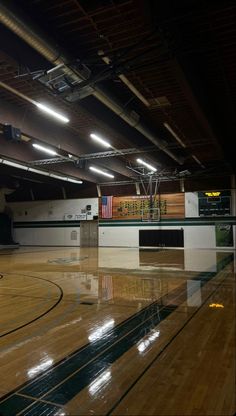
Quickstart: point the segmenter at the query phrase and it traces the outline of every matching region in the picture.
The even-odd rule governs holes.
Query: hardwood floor
[[[26,247],[12,252],[0,252],[0,367],[2,376],[0,380],[0,415],[90,415],[216,415],[233,415],[235,411],[235,291],[234,253],[199,250],[159,250],[153,251],[123,248],[39,248]]]

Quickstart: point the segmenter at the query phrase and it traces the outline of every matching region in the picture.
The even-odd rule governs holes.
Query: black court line
[[[72,367],[71,367],[67,356],[63,361],[67,365],[57,371],[60,364],[56,363],[55,368],[52,368],[48,371],[37,377],[32,382],[26,383],[14,390],[19,394],[23,393],[31,396],[32,403],[27,406],[27,408],[32,406],[32,411],[35,406],[35,401],[39,400],[44,397],[49,395],[46,399],[55,403],[54,397],[56,393],[56,403],[64,404],[78,393],[86,384],[91,382],[91,370],[92,372],[92,379],[96,378],[97,373],[101,373],[104,369],[104,365],[102,368],[98,368],[101,356],[96,359],[98,345],[94,342],[81,348],[70,356],[74,359],[71,363]],[[148,306],[114,328],[113,332],[114,332],[113,336],[115,344],[112,348],[112,344],[105,349],[108,351],[102,362],[106,362],[105,368],[113,362],[136,343],[145,335],[153,328],[153,324],[157,325],[162,320],[175,310],[176,306],[171,305],[164,307],[162,305],[158,305],[159,300]],[[221,261],[217,272],[205,272],[198,275],[193,279],[201,280],[202,286],[210,280],[231,261],[233,255],[231,255]],[[62,398],[61,390],[64,394],[64,386],[60,385],[68,382],[69,377],[69,390],[67,392],[66,397]],[[155,303],[157,307],[162,307],[166,309],[166,313],[163,311],[161,320],[158,316],[162,309],[152,311]],[[83,362],[87,366],[89,357],[89,374],[85,374],[84,369],[79,370]],[[6,400],[8,396],[15,393],[11,392],[3,398],[4,406],[6,408],[8,400],[13,401],[12,396],[7,400]],[[183,293],[178,289],[173,291],[183,302]],[[85,355],[80,362],[80,366],[78,366],[77,356],[80,357],[81,352]],[[153,311],[156,317],[154,322],[150,315],[145,316],[146,312],[150,313],[153,317]],[[137,326],[133,325],[138,318],[138,327],[141,325],[142,331],[139,328],[137,333]],[[91,364],[91,355],[93,349],[95,362]],[[140,320],[138,317],[139,313],[143,315],[140,324]],[[104,351],[104,345],[99,345],[101,348],[101,353],[103,356],[102,346]],[[121,338],[116,334],[117,330],[120,332]],[[50,384],[51,384],[51,392],[54,396],[50,397]],[[118,328],[128,322],[124,328]],[[130,329],[134,336],[130,338]],[[16,392],[15,397],[19,401],[19,397]],[[89,345],[89,352],[84,351]],[[2,406],[3,402],[1,402],[0,410],[3,410]],[[52,393],[55,388],[57,392]],[[216,291],[220,285],[218,283]],[[109,332],[105,334],[109,337]],[[103,344],[103,339],[99,342]],[[208,297],[212,296],[213,291]],[[146,325],[149,320],[150,324]],[[46,391],[44,390],[46,384]],[[76,369],[76,372],[72,371]],[[56,376],[57,372],[59,376]],[[59,381],[60,387],[58,384]],[[186,287],[185,292],[186,294]]]
[[[30,275],[21,274],[15,273],[4,273],[7,275],[17,274],[19,276],[23,276],[33,278],[44,281],[50,283],[55,286],[59,289],[60,295],[59,297],[56,301],[51,307],[35,318],[19,326],[0,335],[0,338],[2,338],[15,332],[35,322],[46,315],[54,309],[56,308],[56,307],[61,301],[63,297],[63,291],[61,287],[56,283],[51,281],[51,280],[43,278]]]
[[[38,380],[45,376],[48,372],[51,372],[51,370],[59,366],[75,355],[79,352],[83,350],[88,346],[91,344],[89,343],[88,343],[83,346],[69,354],[51,366],[49,370],[47,370],[38,376],[37,376],[30,381],[27,380],[26,382],[22,383],[22,384],[11,391],[5,394],[5,395],[1,397],[0,403],[8,397],[17,391],[21,390],[24,386],[29,385],[30,385],[36,381],[34,380]],[[152,302],[154,303],[148,305],[140,311],[137,312],[128,318],[118,324],[116,327],[117,328],[123,325],[130,320],[146,310],[151,306],[152,306],[157,303],[156,302]],[[105,335],[110,336],[109,335],[111,331],[110,331]]]
[[[108,412],[105,416],[110,416],[111,414],[117,407],[127,395],[134,387],[143,376],[151,367],[169,346],[183,330],[202,308],[207,302],[210,297],[215,293],[224,282],[227,278],[227,275],[224,280],[213,290],[201,305],[191,316],[185,323],[177,332],[167,343],[156,356],[149,364],[141,373],[125,392],[116,402]]]

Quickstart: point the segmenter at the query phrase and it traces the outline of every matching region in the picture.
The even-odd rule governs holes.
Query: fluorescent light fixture
[[[110,148],[111,146],[110,144],[99,136],[93,133],[91,133],[90,136],[92,139],[96,141],[102,145],[107,148]]]
[[[84,183],[80,180],[69,178],[67,178],[67,180],[68,182],[81,184]]]
[[[55,174],[49,171],[39,170],[41,169],[36,169],[32,167],[19,163],[9,160],[0,158],[0,163],[1,163],[8,166],[20,169],[37,174],[46,176],[65,181],[75,183],[80,184],[84,183],[81,180],[65,176]]]
[[[28,170],[28,167],[22,164],[8,160],[2,159],[2,160],[1,164],[2,163],[9,166],[16,168],[18,168],[24,170]]]
[[[70,120],[66,117],[59,113],[55,111],[49,107],[41,103],[35,102],[35,105],[41,110],[57,119],[65,123],[68,123]]]
[[[28,170],[30,172],[46,176],[50,176],[50,173],[46,171],[41,170],[29,167]]]
[[[138,158],[137,161],[140,165],[141,164],[149,169],[151,170],[149,171],[156,172],[157,170],[157,169],[151,165],[142,160],[143,159]]]
[[[57,155],[57,152],[53,150],[38,144],[34,143],[31,145],[38,150],[42,151],[50,155],[55,156]]]
[[[62,176],[51,173],[50,176],[50,177],[61,180],[65,180],[66,182],[67,178]]]
[[[80,180],[75,179],[67,177],[66,177],[52,173],[49,176],[53,178],[69,182],[74,183],[82,184],[83,182]]]
[[[114,175],[109,174],[97,168],[93,167],[90,166],[89,169],[99,174],[101,174],[110,178],[114,178]]]
[[[163,123],[166,128],[175,138],[183,148],[186,148],[186,146],[180,138],[171,127],[168,123],[165,122]]]
[[[198,158],[194,155],[192,155],[192,157],[203,169],[205,167]]]

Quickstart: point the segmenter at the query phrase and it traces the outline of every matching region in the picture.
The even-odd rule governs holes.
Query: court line
[[[147,330],[152,328],[152,324],[151,326],[144,325],[145,322],[148,323],[148,320],[153,319],[154,316],[164,312],[166,310],[173,308],[173,302],[167,306],[160,305],[156,301],[157,306],[161,306],[158,313],[153,314],[146,319],[140,324],[124,335],[120,339],[116,339],[114,343],[110,346],[105,348],[107,349],[99,354],[99,356],[95,356],[93,359],[86,363],[83,367],[90,365],[94,363],[101,358],[106,350],[108,354],[108,351],[118,347],[117,344],[121,343],[126,340],[127,337],[136,331],[140,327],[141,332],[144,326],[144,335],[146,335]],[[81,370],[82,372],[82,367],[80,367],[66,378],[59,383],[54,387],[50,389],[47,393],[44,394],[40,397],[46,397],[51,394],[55,394],[56,390],[62,386],[62,395],[65,390],[69,395],[70,389],[64,385],[68,380],[69,384],[71,382],[69,379],[77,377]],[[216,275],[212,272],[204,274],[206,275],[201,274],[202,282],[204,284],[206,283]],[[186,289],[182,290],[183,285],[179,288],[174,290],[175,294],[178,293],[178,296],[175,296],[174,300],[182,297],[180,296],[186,295]],[[160,320],[159,315],[157,321],[156,320],[155,326],[159,324],[161,320],[165,319],[165,317]],[[81,387],[77,386],[77,395],[81,391]],[[111,356],[110,358],[110,363],[115,361],[118,357],[111,361]],[[59,401],[60,404],[64,404],[67,402],[63,402]],[[125,342],[128,346],[129,339]],[[103,371],[108,367],[103,367],[102,371]],[[59,393],[60,400],[63,397]],[[105,363],[105,359],[101,362]],[[52,399],[52,401],[58,401],[53,399]],[[112,355],[115,355],[114,351]],[[140,332],[138,335],[141,336]],[[124,352],[122,353],[126,352],[127,348]],[[96,370],[97,368],[99,366],[96,366]],[[179,295],[180,289],[181,291]],[[150,323],[153,324],[153,322]],[[119,350],[118,353],[119,356]]]
[[[227,279],[227,275],[220,284],[218,284],[216,288],[209,295],[202,304],[192,315],[185,323],[177,332],[167,343],[161,350],[157,355],[141,373],[125,392],[116,402],[112,407],[106,414],[106,416],[110,416],[112,413],[122,401],[138,382],[143,376],[151,367],[155,362],[161,355],[170,345],[183,330],[196,315],[202,308],[207,302],[210,297],[215,293],[224,282]]]
[[[217,275],[219,271],[223,269],[225,265],[229,263],[229,257],[233,258],[230,256],[228,256],[227,259],[222,259],[224,260],[220,262],[220,267],[218,271],[217,272],[207,272],[201,273],[194,278],[199,280],[200,276],[203,284],[207,283],[210,279]],[[29,383],[25,383],[20,387],[14,390],[16,391],[20,391],[23,387],[24,385],[28,384],[28,386],[32,383],[36,381],[36,382],[40,381],[41,378],[45,377],[46,373],[50,372],[54,366],[50,368],[50,370],[33,380]],[[221,284],[218,283],[216,288],[215,290],[219,289],[218,288],[223,282],[219,283]],[[145,309],[150,308],[151,304],[145,308],[141,311],[142,313]],[[126,321],[122,321],[116,328],[121,325]],[[69,358],[67,357],[62,360],[63,362]],[[214,292],[214,291],[210,293],[209,298]],[[134,317],[131,317],[126,320],[128,321]],[[49,392],[48,392],[42,396],[46,396]],[[134,315],[134,316],[141,312],[140,311]],[[76,353],[75,351],[72,355],[73,355],[77,354]],[[86,347],[85,346],[80,349],[81,350]],[[58,367],[58,363],[54,365]],[[13,393],[12,392],[7,395],[8,396]],[[201,308],[199,308],[194,314],[200,309]],[[181,296],[182,292],[181,293],[178,297]],[[35,401],[35,398],[31,398]],[[192,315],[191,319],[194,316]],[[153,302],[156,303],[158,302]]]
[[[51,293],[52,293],[51,289],[51,285],[46,284],[48,290],[47,291],[46,295],[42,300],[41,298],[41,303],[36,305],[34,308],[34,316],[36,315],[38,310],[40,310],[39,314],[42,310],[42,307],[48,307],[48,302],[50,301],[51,305],[52,303],[53,297],[51,297]],[[0,296],[6,297],[17,297],[17,296],[21,298],[27,297],[31,299],[31,300],[35,300],[35,297],[31,295],[29,296],[25,295],[25,296],[21,294],[19,295],[16,293],[19,293],[19,289],[15,294],[14,291],[18,288],[14,288],[12,293],[7,293],[3,291],[1,295]],[[9,324],[14,323],[15,327],[17,323],[17,318],[13,318],[2,324],[1,325],[1,329],[8,326]],[[22,316],[21,317],[21,322],[26,320],[27,319],[28,319],[28,312],[24,312]],[[11,289],[9,286],[5,287],[0,284],[0,289]],[[20,275],[8,273],[10,275],[5,277],[11,278],[13,274],[13,276],[18,276]],[[8,284],[8,280],[7,278],[7,282]],[[27,318],[25,318],[26,314]]]
[[[28,381],[28,380],[21,385],[17,387],[13,390],[2,397],[0,403],[4,401],[10,396],[21,391],[26,387],[27,387],[36,382],[38,382],[48,374],[52,372],[52,370],[62,365],[66,362],[71,358],[81,352],[89,346],[92,344],[88,343],[72,353],[62,359],[53,365],[47,370],[38,376],[37,376],[30,381]],[[139,316],[142,313],[146,313],[148,308],[155,305],[158,302],[152,302],[154,303],[148,305],[140,311],[126,319],[126,320],[119,323],[115,328],[122,326],[134,318]],[[110,335],[112,331],[110,331],[106,333],[106,337]],[[99,355],[103,352],[101,350],[101,352]],[[94,347],[94,342],[93,345]]]
[[[51,391],[56,389],[68,379],[70,379],[74,375],[80,371],[85,367],[95,360],[102,354],[120,341],[139,327],[144,324],[145,321],[147,321],[147,317],[142,323],[137,326],[132,328],[129,332],[122,336],[118,340],[116,339],[115,343],[113,342],[109,347],[106,341],[104,346],[106,346],[105,350],[104,349],[98,354],[88,361],[82,364],[82,366],[76,368],[76,370],[71,373],[66,377],[64,376],[60,382],[57,381],[56,385],[51,387],[45,394],[41,395],[41,398],[47,395]],[[52,366],[46,373],[38,377],[27,385],[25,389],[29,389],[31,384],[43,383],[48,386],[50,384],[50,380],[41,380],[47,378],[47,374],[51,374]],[[154,306],[158,304],[158,300],[140,311],[136,314],[129,318],[122,324],[124,325],[127,321],[131,320],[131,322],[135,319],[141,314],[144,314],[145,319],[145,313],[151,309]],[[182,286],[174,290],[175,294],[175,300],[186,294],[186,289],[182,290],[183,284]],[[206,273],[201,278],[206,282],[213,277],[215,273]],[[79,351],[74,353],[74,356],[78,355],[86,349],[91,344],[87,344],[87,346],[82,347]],[[66,359],[67,370],[68,370],[68,366],[70,359]],[[160,312],[164,309],[164,305],[158,305],[162,307],[158,311]],[[19,388],[19,392],[24,390],[24,386],[23,388]],[[55,365],[56,369],[62,364],[58,364],[60,365]],[[36,398],[37,396],[31,394],[32,397]],[[72,359],[77,358],[72,356]],[[168,308],[168,305],[165,307]],[[92,347],[95,348],[95,345]],[[148,319],[150,319],[149,315]],[[108,332],[106,335],[108,336]],[[120,325],[123,323],[119,324]],[[42,393],[41,389],[40,390]]]
[[[49,401],[57,406],[64,405],[68,402],[71,398],[64,399],[64,400],[57,403],[59,400],[54,400],[53,396],[51,401],[50,398],[50,393],[48,392],[39,397],[36,397],[27,393],[28,397],[31,397],[32,400],[41,400],[39,399],[47,400],[47,396],[49,395]],[[207,273],[207,275],[202,277],[203,284],[207,283],[212,278],[217,274],[213,273]],[[37,406],[36,402],[35,401],[30,404],[23,410],[18,414],[23,414],[24,410],[34,410],[35,406]],[[58,390],[57,389],[60,384],[62,387],[62,392],[67,391],[67,389],[63,385],[65,381],[65,380],[55,387],[51,389],[51,391],[54,395],[54,390]],[[142,326],[144,331],[144,335],[146,335],[147,327],[144,323],[147,319],[139,325],[138,326]],[[131,333],[137,331],[137,327],[131,331],[122,338],[124,342],[126,337]],[[77,387],[76,396],[81,390],[81,389],[85,387],[80,385],[80,386],[79,390]],[[157,318],[157,322],[155,322],[156,326],[161,320],[165,319],[165,316],[163,319],[159,319],[159,315]],[[129,347],[135,345],[137,340],[130,340],[131,344],[133,344]],[[121,340],[119,340],[115,342],[115,344],[119,344]],[[117,358],[119,358],[119,350],[118,353],[118,357],[113,357],[116,361]],[[93,362],[89,364],[94,365],[94,360],[89,360]],[[113,345],[109,348],[108,346],[107,350],[112,349]],[[181,296],[183,291],[182,290],[179,296],[178,294],[178,298],[179,297]],[[121,349],[121,354],[122,356],[125,351],[124,350],[122,354],[122,347]],[[75,375],[79,373],[78,369],[75,373]],[[216,289],[214,290],[217,290],[220,285],[218,284]],[[95,363],[97,359],[101,359],[98,356],[95,360]],[[139,332],[139,337],[141,336],[141,340],[143,338],[142,337],[140,333]],[[72,392],[72,399],[74,396],[74,392]],[[70,379],[70,383],[72,380],[72,384],[75,381]],[[214,291],[209,295],[210,297]],[[107,361],[109,361],[108,365],[109,367],[110,360]],[[101,370],[104,371],[105,367]],[[68,379],[72,377],[70,376],[69,375]],[[98,355],[102,355],[104,353],[102,353]],[[21,394],[21,392],[20,392],[16,394]],[[88,365],[88,364],[84,366],[86,367]],[[59,398],[60,396],[60,391],[59,393]],[[168,306],[165,308],[168,309]],[[164,307],[161,309],[165,309]],[[150,320],[150,316],[148,319]],[[154,323],[152,323],[151,328],[153,324]],[[182,330],[183,326],[182,328],[179,330]],[[172,313],[172,311],[169,312]],[[158,315],[158,313],[155,314]],[[185,291],[186,293],[186,288]],[[76,382],[75,385],[76,387]]]
[[[30,275],[20,274],[17,273],[18,276],[24,276],[48,282],[54,285],[59,289],[60,295],[56,302],[48,309],[44,312],[35,318],[11,330],[0,335],[0,338],[2,338],[19,330],[35,322],[41,318],[46,315],[56,307],[61,301],[63,297],[63,291],[61,287],[56,283],[51,281],[51,280],[43,278]],[[16,273],[6,273],[2,275],[12,275],[16,274]]]

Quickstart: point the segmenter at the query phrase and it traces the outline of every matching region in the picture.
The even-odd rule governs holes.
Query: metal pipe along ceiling
[[[69,62],[73,62],[73,58],[59,48],[54,43],[54,41],[44,34],[40,29],[36,29],[33,24],[31,25],[27,22],[29,21],[28,17],[22,18],[16,12],[9,9],[8,5],[4,5],[2,0],[0,3],[0,22],[12,31],[22,39],[54,65],[64,64],[65,65],[64,69],[65,73],[69,74],[75,81],[82,81],[83,77],[79,71],[73,71],[67,66]],[[134,120],[129,111],[123,108],[117,100],[103,92],[101,88],[95,86],[93,94],[96,98],[144,136],[179,164],[183,164],[183,160],[174,154],[171,150],[167,149],[164,141],[158,137],[143,124],[138,120]]]

